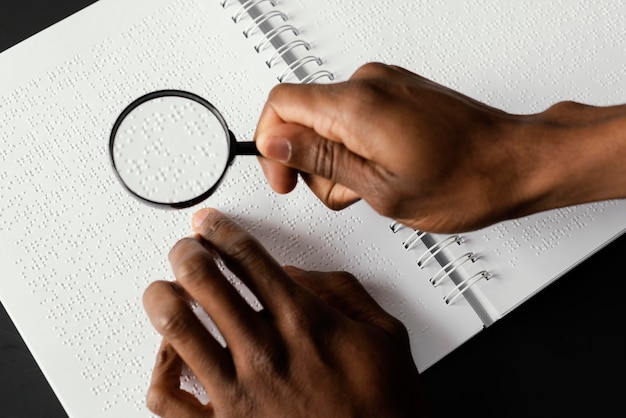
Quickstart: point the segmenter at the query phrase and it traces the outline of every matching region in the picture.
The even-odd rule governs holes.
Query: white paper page
[[[108,163],[108,134],[116,117],[128,103],[148,91],[174,87],[198,93],[216,105],[239,140],[251,139],[263,102],[276,80],[276,68],[270,71],[264,63],[268,50],[259,55],[252,48],[257,39],[244,39],[241,28],[250,21],[234,24],[230,18],[233,7],[223,10],[218,1],[182,0],[103,0],[0,55],[0,263],[7,279],[0,282],[0,298],[70,416],[109,417],[146,416],[145,395],[159,339],[148,322],[140,302],[143,291],[151,281],[171,277],[166,255],[176,240],[190,233],[191,210],[170,211],[148,207],[129,196],[116,180]],[[328,211],[302,186],[293,194],[279,197],[270,190],[254,157],[238,157],[219,191],[205,203],[231,215],[257,236],[280,261],[312,269],[349,270],[357,276],[388,311],[403,320],[408,327],[418,368],[424,369],[479,331],[483,325],[463,301],[452,308],[442,305],[439,291],[428,287],[388,226],[390,221],[377,215],[363,203],[341,212]]]
[[[454,0],[366,0],[362,1],[298,0],[281,5],[301,29],[303,37],[309,37],[327,66],[332,67],[338,80],[348,79],[359,66],[372,60],[401,66],[488,104],[510,112],[529,113],[540,111],[560,100],[574,100],[597,105],[620,104],[624,102],[624,67],[623,53],[626,40],[623,29],[626,24],[626,5],[622,1],[604,0],[591,2],[580,0],[506,2],[495,0],[458,1]]]

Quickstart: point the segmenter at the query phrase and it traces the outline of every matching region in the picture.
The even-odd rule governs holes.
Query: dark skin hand
[[[158,281],[151,284],[144,293],[144,307],[153,325],[163,337],[148,394],[148,406],[156,414],[166,417],[416,417],[424,414],[418,371],[414,364],[405,327],[381,308],[352,275],[344,272],[313,272],[279,265],[255,239],[218,211],[206,209],[198,212],[194,218],[196,235],[179,241],[172,249],[169,256],[176,282]],[[258,312],[249,306],[225,277],[216,264],[216,258],[222,259],[227,267],[243,281],[258,298],[265,309]],[[210,398],[209,405],[203,405],[192,395],[179,388],[182,364],[187,364],[202,384]],[[216,324],[228,345],[225,349],[208,332],[190,309],[190,298],[200,304]]]
[[[597,107],[570,102],[560,102],[540,113],[529,115],[511,114],[487,105],[402,68],[376,63],[370,63],[360,67],[348,81],[330,84],[279,84],[269,94],[254,136],[263,157],[260,161],[269,184],[277,193],[287,193],[295,187],[297,176],[301,176],[319,199],[332,209],[341,209],[362,198],[379,213],[419,230],[446,233],[459,232],[476,229],[504,220],[562,206],[626,196],[626,105]]]

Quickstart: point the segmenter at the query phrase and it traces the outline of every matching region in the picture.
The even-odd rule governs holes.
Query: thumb
[[[311,188],[327,205],[333,201],[338,203],[329,206],[341,206],[340,203],[354,202],[360,196],[367,196],[372,184],[377,184],[376,164],[350,151],[343,143],[326,139],[318,134],[312,129],[297,124],[283,123],[257,137],[257,146],[260,152],[266,159],[272,160],[265,163],[266,171],[271,164],[278,171],[278,166],[286,166],[304,173],[303,177]]]

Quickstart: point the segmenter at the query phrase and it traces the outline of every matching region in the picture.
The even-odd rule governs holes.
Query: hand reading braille
[[[312,417],[416,417],[423,412],[418,372],[413,362],[405,327],[381,308],[352,275],[344,272],[313,272],[279,265],[253,237],[216,210],[202,210],[197,215],[196,237],[181,239],[172,249],[169,256],[176,282],[157,281],[150,285],[144,294],[144,305],[150,319],[163,338],[148,396],[148,405],[153,412],[164,417]],[[216,264],[217,257],[252,290],[264,307],[259,313],[250,307],[227,280]],[[208,393],[211,402],[205,406],[194,397],[180,388],[180,376],[183,363],[191,368]],[[207,331],[189,308],[190,297],[202,306],[217,325],[227,344],[225,349]]]

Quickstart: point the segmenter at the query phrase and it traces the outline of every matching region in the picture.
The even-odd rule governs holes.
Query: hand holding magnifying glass
[[[238,142],[218,110],[208,101],[192,93],[179,90],[160,90],[142,96],[125,108],[114,124],[109,141],[109,150],[113,168],[119,180],[130,193],[146,203],[161,207],[184,208],[192,206],[206,199],[217,189],[236,155],[260,155],[254,142]]]

